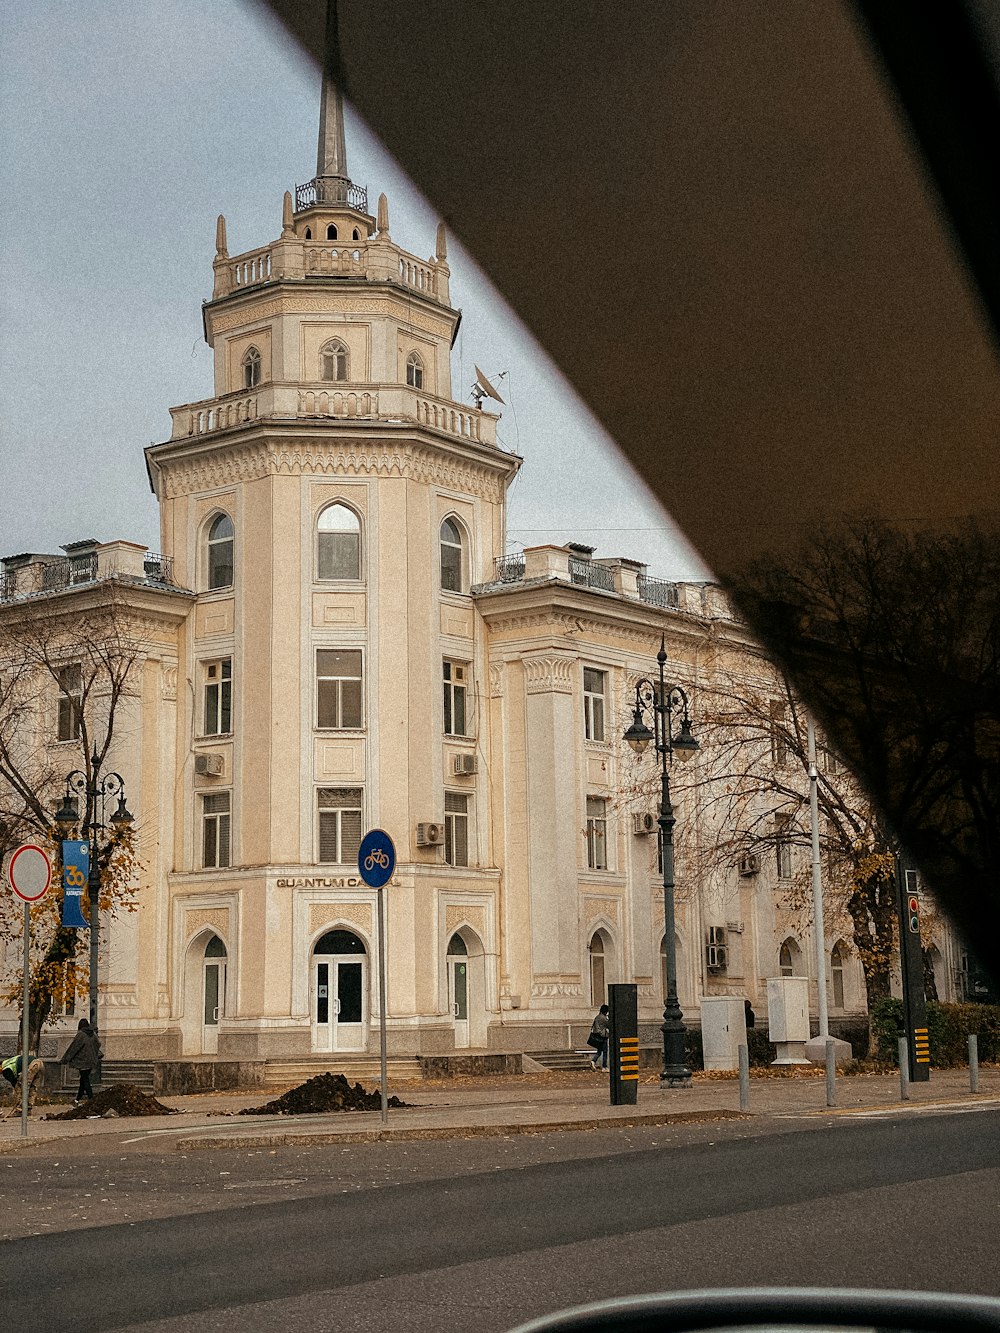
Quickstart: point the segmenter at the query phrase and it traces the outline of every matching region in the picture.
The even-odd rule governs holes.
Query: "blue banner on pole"
[[[63,885],[64,892],[62,922],[63,926],[73,928],[88,927],[89,923],[82,913],[82,896],[89,879],[90,850],[88,841],[62,841]]]

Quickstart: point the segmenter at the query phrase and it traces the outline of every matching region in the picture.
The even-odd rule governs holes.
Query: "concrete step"
[[[154,1090],[154,1062],[150,1060],[103,1060],[101,1070],[101,1086],[129,1083],[134,1085],[147,1094],[152,1095]]]
[[[570,1071],[591,1069],[593,1052],[589,1048],[586,1052],[582,1050],[534,1051],[528,1053],[532,1059],[543,1065],[547,1069],[554,1071]]]
[[[294,1087],[322,1073],[342,1074],[351,1082],[360,1082],[366,1085],[377,1085],[382,1075],[379,1056],[344,1054],[334,1054],[289,1060],[268,1060],[265,1065],[264,1084],[269,1087]],[[390,1090],[394,1082],[421,1080],[422,1072],[419,1060],[409,1057],[390,1057],[387,1062],[387,1073]]]

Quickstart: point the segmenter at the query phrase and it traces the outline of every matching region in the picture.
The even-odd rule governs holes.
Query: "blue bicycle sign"
[[[389,882],[395,869],[396,857],[394,845],[389,835],[380,829],[372,829],[365,835],[359,847],[358,858],[359,875],[364,882],[371,887],[380,888]]]

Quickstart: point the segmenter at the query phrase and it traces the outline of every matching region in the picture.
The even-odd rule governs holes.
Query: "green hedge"
[[[980,1004],[949,1004],[929,1001],[926,1007],[932,1065],[941,1068],[964,1066],[968,1063],[967,1037],[972,1033],[978,1037],[978,1058],[983,1063],[1000,1063],[1000,1007]],[[876,1001],[870,1015],[875,1055],[879,1060],[894,1065],[898,1062],[898,1038],[903,1032],[903,1004],[901,999],[893,997]]]

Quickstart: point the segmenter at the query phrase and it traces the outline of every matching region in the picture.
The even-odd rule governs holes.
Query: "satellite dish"
[[[485,397],[504,405],[504,400],[494,388],[487,377],[478,366],[474,366],[476,377],[476,382],[473,386],[471,392],[475,400],[477,408],[481,409]]]

